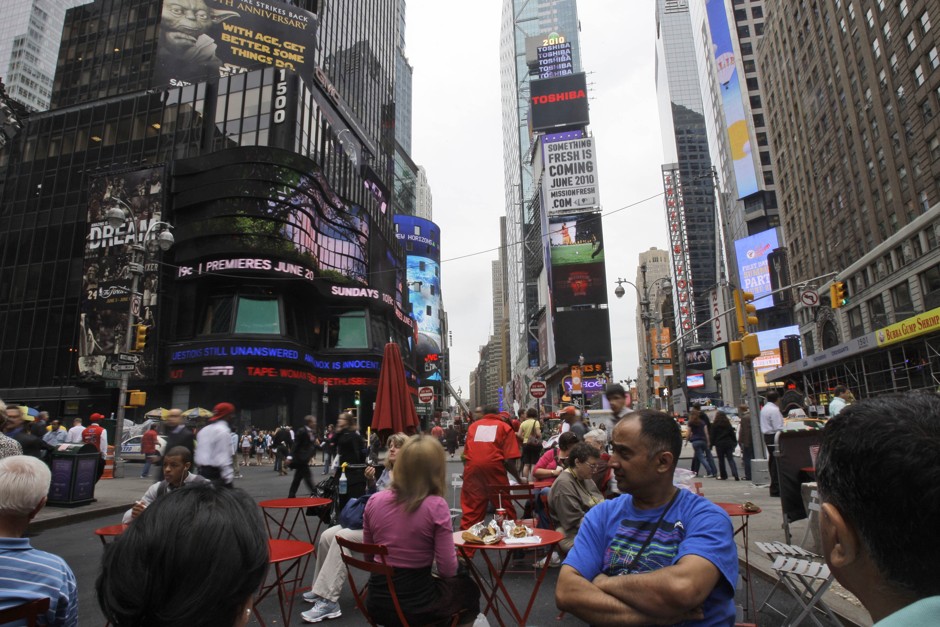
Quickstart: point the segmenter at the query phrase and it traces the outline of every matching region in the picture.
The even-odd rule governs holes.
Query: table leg
[[[465,558],[469,572],[479,588],[482,595],[487,602],[485,607],[480,611],[484,616],[488,613],[491,607],[494,611],[496,620],[500,627],[505,627],[503,622],[499,613],[495,587],[488,582],[475,566],[472,555],[467,553],[462,547],[459,547],[460,553]],[[489,568],[489,562],[487,559],[488,569],[492,578],[492,572]]]
[[[291,533],[286,530],[286,520],[290,510],[284,508],[280,521],[266,509],[263,510],[265,522],[269,537],[276,539],[283,539],[282,536],[285,532],[289,537],[293,537]],[[272,533],[270,523],[272,522],[277,526],[278,530],[276,534]]]

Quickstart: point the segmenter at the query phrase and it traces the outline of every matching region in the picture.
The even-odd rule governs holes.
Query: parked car
[[[127,461],[138,461],[143,462],[145,457],[141,451],[141,445],[142,435],[136,435],[124,440],[121,449],[121,458]],[[162,457],[166,444],[166,438],[158,434],[157,451]]]

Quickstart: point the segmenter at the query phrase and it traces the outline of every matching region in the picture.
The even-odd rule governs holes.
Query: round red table
[[[745,574],[744,578],[746,586],[746,592],[745,601],[743,609],[746,617],[748,615],[749,609],[752,604],[751,593],[752,595],[749,567],[749,551],[748,526],[749,516],[762,513],[762,510],[758,507],[756,511],[746,511],[741,504],[733,503],[715,503],[720,507],[730,516],[741,517],[741,526],[734,531],[734,535],[741,533],[744,546],[745,556]]]
[[[465,559],[469,570],[488,603],[481,611],[485,616],[492,607],[499,625],[504,625],[497,606],[500,600],[504,600],[516,622],[521,626],[525,625],[541,585],[546,575],[554,548],[565,537],[563,533],[544,529],[536,529],[534,537],[538,537],[540,541],[530,544],[508,544],[503,541],[490,545],[465,543],[462,538],[462,531],[454,532],[454,540],[456,548]],[[542,568],[537,577],[524,613],[520,613],[503,583],[503,576],[506,571],[512,556],[512,551],[536,549],[542,547],[547,547],[548,551]],[[476,551],[480,551],[489,571],[488,580],[474,565],[473,556]],[[490,558],[490,554],[496,555],[503,551],[501,563],[496,563]]]
[[[123,524],[117,524],[99,528],[94,531],[95,535],[99,537],[103,545],[107,545],[107,539],[116,537],[122,535],[127,528],[127,525]]]
[[[299,540],[316,545],[316,539],[323,522],[318,517],[316,529],[312,535],[305,511],[307,507],[317,507],[329,505],[333,502],[329,499],[314,497],[301,497],[299,498],[284,498],[258,502],[263,511],[266,525],[270,537],[276,539],[288,539]],[[307,538],[299,538],[293,533],[299,519],[302,519],[307,533]],[[289,527],[285,524],[292,510],[295,514]],[[276,532],[272,533],[271,522],[277,526]]]
[[[263,582],[257,596],[253,602],[254,615],[260,624],[264,627],[265,623],[262,616],[258,611],[258,605],[275,589],[277,593],[283,625],[289,625],[291,616],[294,596],[303,591],[303,583],[309,561],[309,557],[314,551],[313,545],[303,541],[283,539],[269,539],[269,563],[274,565],[275,577],[274,581],[269,584]]]

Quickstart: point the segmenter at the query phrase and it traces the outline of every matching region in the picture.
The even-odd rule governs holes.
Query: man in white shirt
[[[201,476],[228,486],[232,484],[234,476],[233,465],[233,453],[230,427],[228,421],[234,419],[235,408],[231,403],[218,403],[214,408],[213,415],[209,420],[209,424],[198,433],[195,460]]]
[[[760,411],[760,426],[764,441],[769,450],[769,471],[771,480],[770,487],[770,496],[775,497],[779,496],[779,484],[776,469],[775,454],[775,436],[777,432],[782,430],[784,426],[784,420],[779,408],[776,404],[779,398],[778,392],[770,391],[766,395],[767,401]]]
[[[834,397],[830,403],[828,409],[829,417],[831,418],[837,416],[847,405],[846,395],[848,397],[848,390],[845,385],[840,385],[835,388]]]
[[[81,418],[74,418],[73,425],[68,431],[66,442],[72,444],[82,443],[82,434],[85,427],[83,426]]]

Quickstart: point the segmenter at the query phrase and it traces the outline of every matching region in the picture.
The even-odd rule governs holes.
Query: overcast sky
[[[464,4],[434,0],[407,0],[406,53],[414,69],[413,104],[413,160],[426,168],[433,195],[433,219],[442,229],[442,293],[453,337],[451,383],[469,397],[469,374],[479,360],[479,350],[492,332],[491,262],[497,258],[496,251],[454,261],[446,260],[499,246],[499,217],[505,214],[499,58],[501,0]],[[655,0],[580,0],[578,5],[583,69],[588,73],[591,125],[598,149],[599,184],[603,212],[610,212],[662,192],[660,169],[663,160],[655,88]],[[612,338],[614,379],[637,377],[636,292],[628,286],[625,298],[618,300],[613,293],[618,276],[634,281],[639,253],[652,247],[666,248],[667,230],[661,196],[604,218],[605,251]]]

